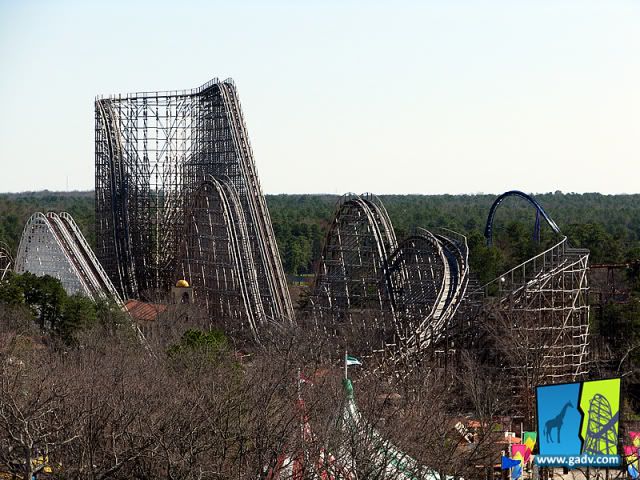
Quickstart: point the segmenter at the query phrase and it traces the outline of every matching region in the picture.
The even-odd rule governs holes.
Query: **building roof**
[[[167,305],[148,303],[132,299],[127,301],[124,308],[127,313],[135,320],[142,321],[155,321],[159,315],[167,310]]]

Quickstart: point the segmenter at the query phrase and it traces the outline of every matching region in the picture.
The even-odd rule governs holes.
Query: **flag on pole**
[[[505,470],[510,469],[520,464],[520,461],[518,460],[513,459],[503,455],[501,458],[501,469]]]
[[[362,365],[361,361],[354,357],[349,355],[347,355],[346,358],[346,365],[349,366],[360,366]]]
[[[360,366],[363,364],[358,359],[352,356],[348,355],[347,351],[345,349],[344,364],[344,371],[345,379],[348,379],[348,366]]]
[[[624,446],[623,448],[627,465],[627,470],[632,479],[638,479],[640,476],[640,432],[628,432],[632,442],[632,446]]]
[[[627,462],[627,471],[630,477],[635,480],[640,476],[640,473],[638,469],[638,448],[633,445],[629,446],[623,446],[623,448],[626,464]]]
[[[528,463],[532,455],[533,449],[534,449],[537,437],[537,432],[523,432],[523,442],[526,447],[524,455],[524,463]]]
[[[518,465],[513,468],[511,476],[512,480],[516,480],[522,476],[522,469],[524,461],[524,454],[526,450],[526,446],[523,444],[511,444],[511,458],[518,461]]]

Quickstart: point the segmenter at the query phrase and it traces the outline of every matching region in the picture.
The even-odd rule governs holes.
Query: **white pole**
[[[347,350],[345,350],[344,365],[345,375],[345,379],[348,379],[348,374],[347,357]]]
[[[520,425],[521,428],[520,433],[520,444],[524,444],[524,439],[523,422],[521,422]],[[525,465],[524,458],[523,458],[521,463],[521,467],[522,471],[521,470],[521,475],[524,479],[525,473]]]

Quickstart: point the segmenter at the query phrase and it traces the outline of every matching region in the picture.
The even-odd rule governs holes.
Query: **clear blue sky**
[[[239,89],[264,191],[268,193],[297,192],[455,193],[498,192],[514,188],[535,192],[562,191],[640,192],[640,0],[372,1],[327,0],[267,1],[54,1],[0,0],[0,192],[47,189],[93,189],[93,101],[96,94],[192,88],[215,76],[234,78]]]

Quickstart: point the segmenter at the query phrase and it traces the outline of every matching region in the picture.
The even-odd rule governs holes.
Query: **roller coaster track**
[[[465,237],[449,230],[444,230],[440,233],[434,233],[418,228],[414,234],[402,242],[392,257],[390,270],[403,272],[401,276],[394,276],[394,302],[399,306],[396,318],[398,335],[401,346],[401,356],[415,355],[440,340],[452,322],[465,294],[469,280],[468,249]]]
[[[126,297],[140,297],[151,291],[166,291],[182,276],[190,276],[196,299],[201,300],[216,317],[246,326],[257,337],[259,326],[266,323],[289,324],[294,321],[294,313],[266,202],[262,193],[236,87],[232,80],[214,79],[193,90],[135,93],[96,99],[96,215],[98,239],[98,255],[109,275]],[[216,277],[214,266],[219,259],[230,278]],[[228,245],[209,246],[207,236],[226,241]],[[205,234],[203,230],[213,225],[219,230]]]
[[[481,288],[484,298],[483,316],[488,325],[498,322],[504,342],[510,345],[507,362],[515,377],[522,376],[521,368],[531,369],[532,362],[537,365],[535,382],[574,381],[586,373],[588,368],[589,322],[588,287],[588,250],[570,247],[566,237],[562,237],[557,243],[499,276]],[[536,228],[538,227],[540,214],[557,235],[561,230],[535,199],[519,191],[509,191],[499,196],[492,205],[488,216],[485,232],[487,243],[491,246],[494,216],[497,208],[509,195],[524,198],[537,209]],[[524,377],[531,379],[531,374]]]
[[[260,291],[256,271],[251,266],[253,256],[245,218],[239,198],[233,186],[224,181],[209,177],[193,195],[191,205],[187,211],[186,229],[180,254],[181,260],[179,264],[181,277],[187,279],[196,288],[195,293],[206,306],[211,315],[228,323],[244,324],[249,327],[255,338],[259,337],[259,326],[267,321],[260,295]]]
[[[546,212],[542,206],[531,196],[523,192],[515,190],[512,190],[504,193],[497,197],[490,209],[486,225],[484,234],[487,241],[487,245],[491,246],[493,237],[493,226],[496,210],[505,199],[512,196],[522,198],[529,202],[536,209],[537,215],[542,215],[542,216],[555,233],[559,234],[560,230],[556,223],[553,220]],[[536,222],[536,226],[538,227],[538,222]]]
[[[103,297],[107,295],[114,299],[117,303],[120,303],[120,298],[117,291],[80,230],[78,226],[69,213],[62,212],[57,216],[67,232],[67,235],[75,245],[73,251],[77,251],[83,266],[88,269],[92,280],[93,289],[96,295]],[[48,217],[56,214],[47,214]]]
[[[450,231],[434,233],[421,229],[398,245],[392,224],[384,207],[378,198],[370,194],[362,196],[348,194],[338,202],[332,223],[329,229],[316,275],[311,300],[315,321],[326,329],[332,330],[335,323],[354,323],[354,315],[362,317],[374,327],[381,329],[386,337],[387,349],[404,356],[418,353],[433,343],[439,341],[452,320],[465,293],[468,282],[468,250],[465,237]]]
[[[351,309],[378,310],[382,312],[393,312],[394,308],[390,296],[390,277],[387,264],[388,254],[398,246],[386,211],[380,207],[379,201],[373,201],[372,196],[360,197],[354,194],[347,194],[337,204],[333,222],[329,228],[315,282],[314,308],[319,315],[348,317]]]
[[[589,307],[587,299],[588,289],[588,250],[568,247],[567,238],[563,237],[558,243],[501,275],[482,287],[488,302],[487,313],[502,318],[506,328],[512,328],[514,336],[528,346],[533,354],[541,356],[540,363],[542,378],[551,381],[573,381],[585,373],[588,366],[588,355]]]
[[[275,238],[269,213],[259,182],[253,159],[253,153],[248,139],[247,130],[242,114],[241,107],[233,83],[226,81],[218,84],[227,112],[233,138],[239,158],[238,163],[242,173],[247,183],[247,190],[244,197],[251,218],[257,219],[250,224],[253,228],[254,249],[258,250],[262,259],[261,263],[264,267],[264,275],[260,275],[260,279],[267,283],[271,301],[275,304],[272,313],[273,317],[280,316],[279,321],[293,322],[294,313]]]
[[[122,303],[115,288],[94,255],[84,237],[70,215],[64,212],[59,215],[52,212],[45,214],[38,212],[31,216],[25,227],[20,243],[16,260],[16,273],[30,272],[36,275],[49,275],[60,280],[68,294],[81,293],[95,300],[102,298],[113,298],[118,304]]]
[[[132,257],[132,245],[129,219],[127,174],[125,165],[124,152],[117,115],[113,107],[113,102],[109,99],[96,100],[96,109],[103,126],[108,153],[109,169],[111,173],[109,177],[110,184],[108,189],[96,189],[96,196],[102,196],[95,204],[110,203],[110,218],[97,217],[97,221],[110,225],[112,235],[108,238],[98,238],[98,242],[108,242],[114,250],[114,256],[119,259],[115,266],[117,274],[116,278],[112,278],[118,286],[121,293],[124,297],[133,297],[137,291],[137,281],[135,273],[135,267]],[[109,227],[104,227],[98,231],[107,231]],[[109,194],[109,198],[105,198],[105,194]]]
[[[13,266],[14,261],[11,255],[9,247],[4,243],[0,241],[0,281],[4,280],[4,279]]]

